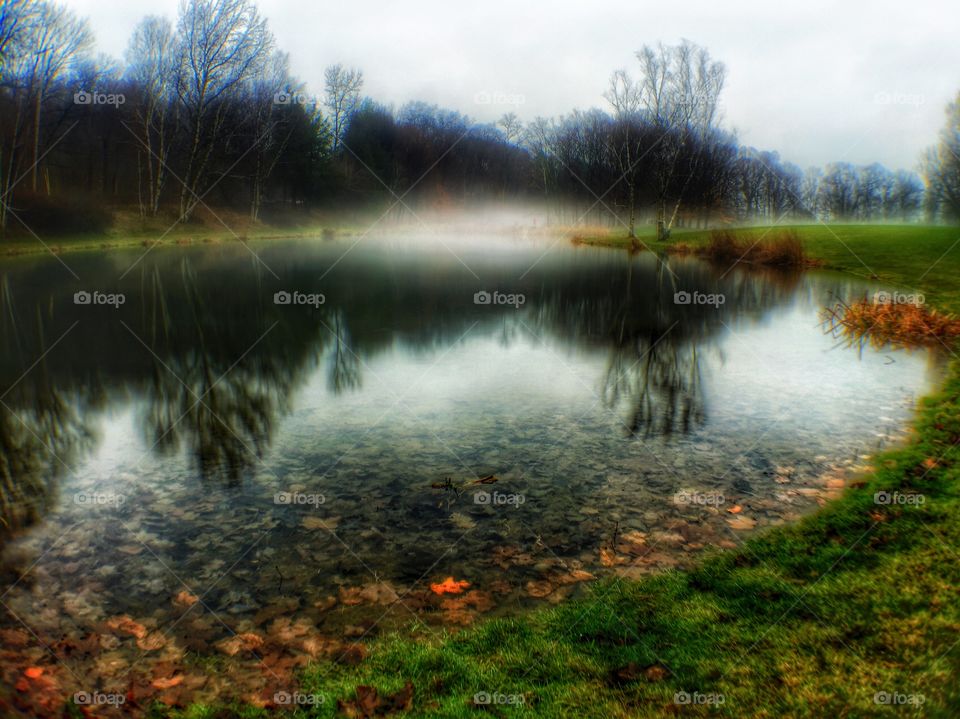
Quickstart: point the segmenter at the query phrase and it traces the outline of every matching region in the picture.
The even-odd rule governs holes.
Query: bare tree
[[[926,151],[923,163],[923,171],[928,190],[928,200],[932,214],[953,221],[960,220],[960,93],[957,99],[946,108],[947,121],[941,132],[939,143]]]
[[[277,113],[290,103],[278,103],[278,97],[282,92],[287,99],[300,97],[300,92],[291,92],[293,84],[289,71],[289,56],[285,53],[276,50],[270,56],[263,69],[252,81],[249,97],[252,104],[252,133],[255,143],[254,154],[254,167],[251,191],[250,218],[258,221],[262,203],[264,186],[273,171],[290,134],[288,129],[285,133]],[[314,114],[317,110],[313,107],[309,111]]]
[[[167,19],[148,15],[136,26],[127,51],[128,79],[140,91],[134,110],[143,147],[138,149],[138,192],[141,214],[156,215],[167,176],[166,164],[170,153],[171,118],[168,118],[174,94],[175,45],[172,26]],[[147,184],[145,197],[142,189],[141,174],[145,165]]]
[[[523,124],[519,117],[513,111],[505,114],[497,121],[497,125],[503,133],[504,137],[508,143],[517,144],[520,140],[523,133]]]
[[[7,53],[16,50],[18,41],[22,41],[23,35],[30,21],[34,3],[33,0],[0,0],[0,78],[5,73]]]
[[[360,95],[364,81],[362,71],[354,68],[346,68],[340,63],[328,67],[325,71],[325,106],[329,114],[333,137],[333,147],[334,151],[338,150],[343,139],[350,118],[356,110],[360,101]]]
[[[242,90],[249,79],[261,71],[272,49],[273,37],[252,0],[185,0],[181,7],[177,33],[180,40],[176,84],[189,134],[186,167],[180,201],[181,219],[187,219],[201,197],[211,154],[220,138],[230,101]]]
[[[38,190],[38,175],[40,170],[41,112],[54,82],[64,74],[87,53],[93,42],[93,36],[86,22],[65,7],[42,0],[34,6],[26,33],[21,58],[23,64],[20,69],[25,80],[32,113],[31,124],[31,151],[30,186],[33,191]]]
[[[637,191],[636,187],[639,161],[644,151],[643,142],[646,135],[641,129],[642,87],[630,77],[626,70],[618,69],[611,76],[608,89],[603,95],[613,110],[615,122],[614,130],[611,134],[609,151],[615,159],[622,178],[626,183],[627,189],[628,219],[628,236],[632,239],[636,238],[635,228]]]
[[[688,179],[693,176],[700,158],[699,153],[686,152],[693,141],[707,142],[718,119],[719,97],[724,84],[726,72],[724,64],[711,60],[708,50],[684,40],[679,46],[645,47],[636,54],[642,68],[639,95],[647,115],[662,135],[658,143],[656,170],[656,205],[658,238],[665,238],[677,216]],[[668,201],[674,203],[670,219],[666,218]],[[681,161],[685,157],[688,166],[681,168]]]

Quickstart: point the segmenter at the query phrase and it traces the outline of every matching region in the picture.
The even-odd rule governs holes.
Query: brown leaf
[[[166,678],[157,678],[152,681],[152,686],[158,689],[165,690],[176,686],[182,683],[184,679],[184,675],[179,675]]]
[[[400,691],[382,698],[375,687],[361,685],[356,687],[354,700],[338,700],[338,710],[346,716],[356,719],[365,719],[376,716],[385,716],[396,712],[409,711],[413,704],[413,684],[408,681]]]
[[[547,596],[553,592],[555,587],[549,580],[531,580],[526,583],[525,588],[526,592],[531,596],[537,598],[542,598]]]
[[[141,649],[147,651],[155,651],[161,649],[166,643],[165,636],[160,632],[155,631],[148,634],[144,637],[138,638],[136,641],[137,646]]]
[[[668,676],[669,672],[666,668],[659,665],[650,665],[644,671],[644,675],[648,681],[655,682],[660,681]]]
[[[738,515],[727,519],[727,521],[732,530],[748,530],[753,529],[756,525],[756,520],[746,516]]]
[[[222,652],[230,656],[234,656],[241,652],[251,652],[262,646],[264,642],[263,638],[253,633],[241,633],[217,642],[215,646]]]
[[[145,626],[134,620],[127,615],[119,615],[106,621],[106,626],[115,631],[131,635],[139,639],[143,638],[147,635],[148,631]]]
[[[173,602],[176,607],[182,609],[187,609],[195,604],[199,601],[199,597],[185,590],[182,590],[174,597]]]
[[[601,565],[605,567],[611,567],[617,564],[617,558],[614,552],[610,549],[606,547],[601,547],[599,551]]]

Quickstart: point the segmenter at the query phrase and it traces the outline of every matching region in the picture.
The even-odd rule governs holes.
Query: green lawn
[[[412,717],[524,716],[563,717],[670,717],[678,715],[740,717],[960,717],[960,464],[960,362],[955,362],[941,391],[923,402],[909,446],[878,456],[873,471],[823,510],[799,523],[767,532],[736,550],[709,556],[692,573],[672,572],[637,582],[617,581],[594,584],[590,597],[515,619],[485,621],[469,629],[437,637],[419,627],[372,642],[368,658],[355,667],[319,662],[303,673],[301,692],[322,695],[322,706],[297,711],[294,716],[337,716],[336,699],[351,700],[358,685],[373,685],[385,696],[413,682]],[[835,269],[870,275],[923,292],[941,309],[960,312],[960,246],[929,269],[960,237],[957,229],[920,227],[799,227],[810,253]],[[264,709],[194,707],[178,712],[157,708],[158,716],[192,717],[266,716]],[[875,491],[923,494],[923,505],[886,505],[873,502]],[[472,699],[478,691],[522,697],[524,703],[476,706]],[[679,692],[724,700],[710,704],[677,704]],[[674,240],[695,243],[706,233],[677,232]],[[878,696],[896,696],[895,703],[877,703]],[[625,244],[625,239],[604,238],[605,244]]]
[[[925,292],[928,301],[939,307],[960,313],[960,245],[960,227],[905,225],[808,224],[771,227],[747,227],[733,230],[741,237],[758,239],[774,234],[781,229],[793,229],[798,232],[808,252],[812,257],[823,261],[826,268],[847,272],[866,278],[875,277],[886,283]],[[641,228],[637,234],[641,246],[657,251],[667,250],[670,246],[681,242],[693,246],[706,243],[710,230],[674,230],[669,242],[657,242],[653,228]],[[625,233],[602,237],[584,238],[582,243],[625,248],[631,243]]]

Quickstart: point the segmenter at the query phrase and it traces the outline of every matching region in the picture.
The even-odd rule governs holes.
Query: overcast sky
[[[280,47],[290,53],[293,72],[314,92],[321,91],[323,67],[335,62],[358,66],[365,72],[367,93],[379,101],[398,104],[416,98],[457,109],[480,121],[491,121],[510,109],[525,119],[603,105],[602,94],[612,69],[638,67],[633,53],[645,44],[675,44],[683,37],[705,46],[728,67],[723,99],[724,123],[747,144],[780,152],[784,158],[804,166],[842,160],[860,163],[879,161],[893,168],[915,169],[920,151],[933,142],[944,120],[944,107],[960,89],[960,4],[956,0],[868,1],[829,2],[809,0],[789,6],[767,0],[686,1],[610,0],[551,1],[495,0],[461,5],[445,0],[260,0]],[[175,21],[179,0],[64,0],[90,21],[101,51],[120,58],[135,24],[145,14],[165,15]]]

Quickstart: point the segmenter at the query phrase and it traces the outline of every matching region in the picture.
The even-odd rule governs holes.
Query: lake
[[[713,267],[697,259],[577,247],[544,239],[426,234],[358,238],[145,249],[15,260],[0,270],[0,412],[3,652],[10,665],[63,657],[77,691],[131,679],[145,688],[163,665],[217,656],[238,666],[184,685],[200,697],[271,681],[255,669],[267,656],[285,671],[314,656],[349,661],[357,643],[416,621],[426,632],[565,600],[610,575],[631,577],[688,565],[706,552],[735,547],[758,530],[800,518],[839,493],[874,451],[900,439],[918,398],[938,382],[944,363],[936,353],[847,348],[822,330],[819,312],[837,298],[860,298],[876,289],[857,280],[815,272],[798,275]]]

